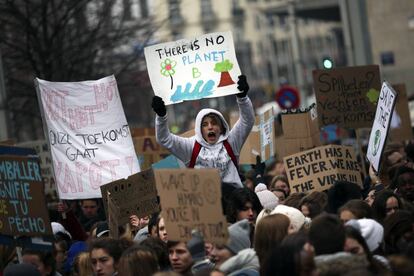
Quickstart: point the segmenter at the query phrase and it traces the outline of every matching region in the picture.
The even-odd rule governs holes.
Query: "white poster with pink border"
[[[115,77],[113,75],[94,81],[70,82],[52,82],[39,79],[35,80],[38,97],[40,104],[45,131],[50,146],[56,183],[60,199],[74,199],[101,198],[100,186],[119,179],[127,177],[140,171],[139,165],[134,148],[129,127],[123,109],[119,94]]]

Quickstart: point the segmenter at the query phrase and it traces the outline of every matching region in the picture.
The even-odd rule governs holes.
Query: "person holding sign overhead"
[[[170,133],[167,122],[167,114],[164,102],[160,97],[154,96],[152,102],[152,107],[157,115],[155,120],[157,142],[166,148],[175,156],[186,164],[189,168],[215,168],[219,169],[222,182],[227,184],[232,188],[239,188],[243,187],[238,172],[238,158],[242,147],[255,122],[254,110],[251,102],[247,95],[249,88],[245,75],[240,75],[238,82],[238,89],[241,93],[236,94],[239,108],[240,118],[231,130],[223,115],[219,111],[212,109],[202,109],[198,114],[196,118],[195,136],[188,138],[184,138]]]

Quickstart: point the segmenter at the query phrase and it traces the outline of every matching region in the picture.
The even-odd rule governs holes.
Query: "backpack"
[[[196,160],[201,150],[202,145],[196,141],[195,141],[190,162],[188,166],[188,168],[194,168]],[[228,141],[224,139],[223,144],[227,152],[231,159],[237,170],[239,170],[238,165],[237,159]]]

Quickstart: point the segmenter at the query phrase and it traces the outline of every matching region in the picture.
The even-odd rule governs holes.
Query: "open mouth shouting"
[[[214,142],[218,139],[217,135],[218,136],[214,131],[209,131],[207,135],[207,139],[208,141],[206,142],[212,143],[210,142]]]

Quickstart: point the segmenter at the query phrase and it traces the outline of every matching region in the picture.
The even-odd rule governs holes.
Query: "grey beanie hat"
[[[140,243],[146,239],[147,239],[149,235],[148,226],[148,225],[140,229],[137,233],[134,238],[134,241]]]
[[[232,253],[236,255],[238,252],[244,249],[250,248],[251,245],[250,240],[250,227],[249,223],[247,219],[245,219],[235,223],[228,227],[229,235],[229,241],[226,246]]]
[[[205,249],[204,240],[200,232],[196,230],[192,230],[192,238],[187,243],[187,247],[190,252],[192,257],[195,262],[201,261],[201,260],[205,259],[206,255]]]

